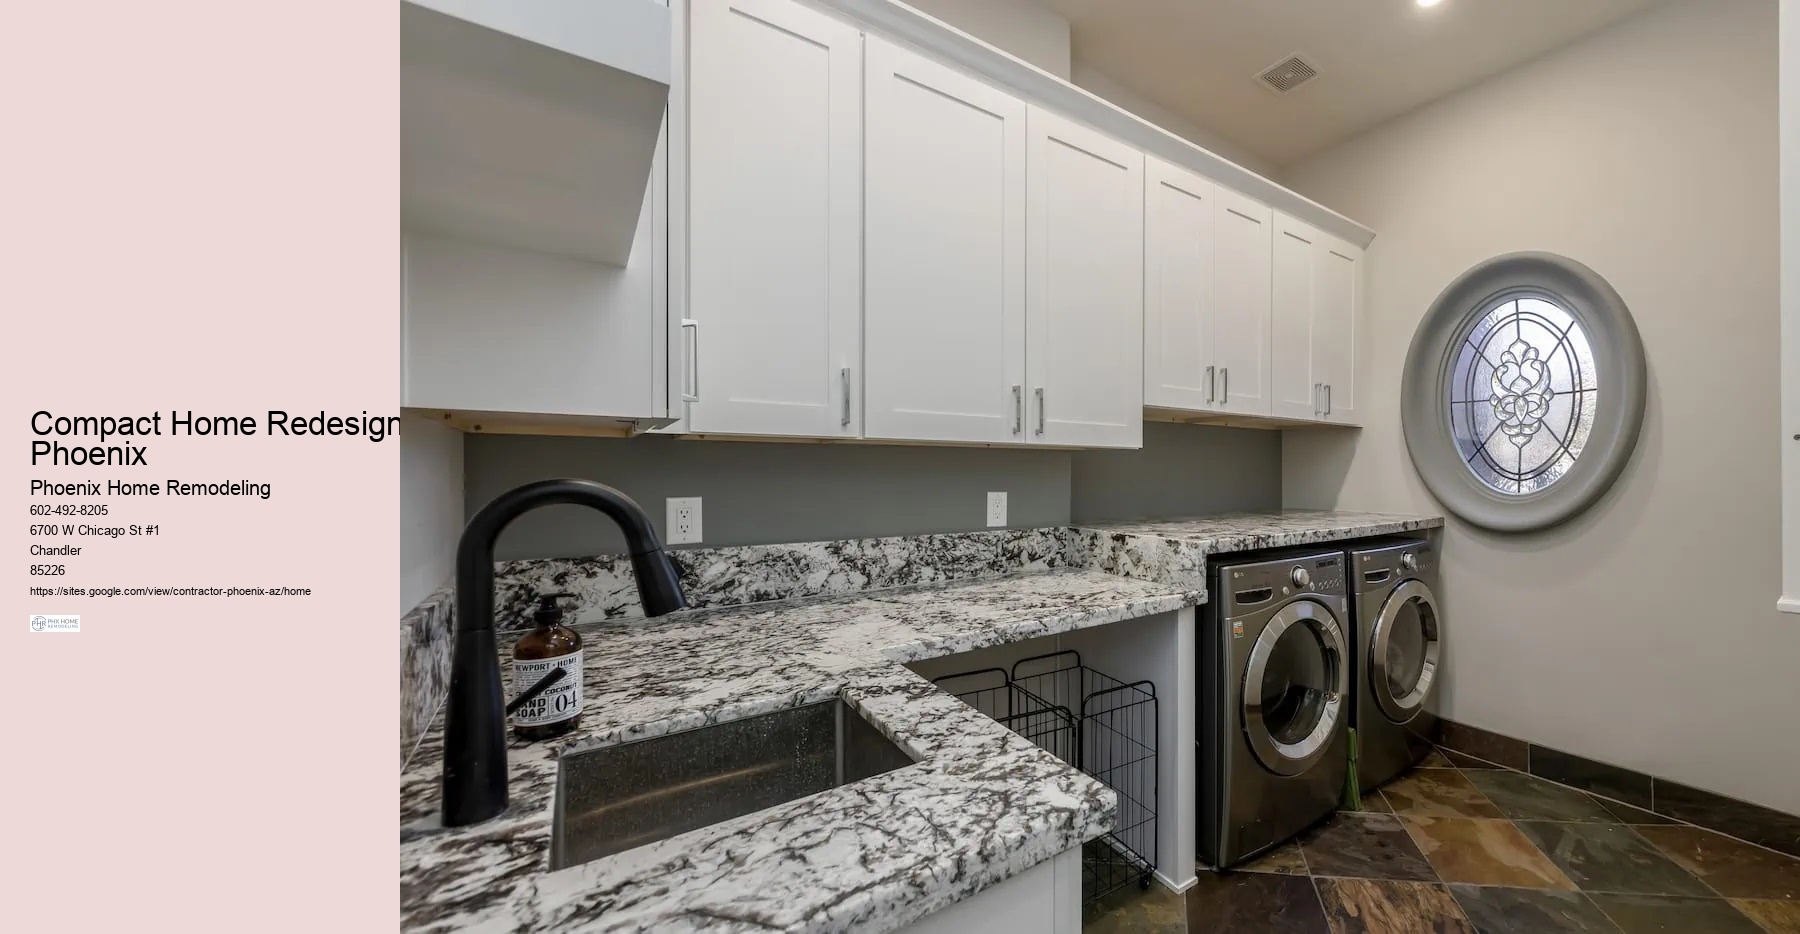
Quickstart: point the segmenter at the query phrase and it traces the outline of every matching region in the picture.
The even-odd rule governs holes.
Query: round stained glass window
[[[1543,490],[1564,477],[1582,453],[1591,434],[1599,386],[1593,354],[1584,329],[1568,311],[1552,301],[1533,296],[1505,296],[1477,316],[1458,347],[1446,392],[1452,436],[1459,454],[1478,480],[1499,493],[1516,495]]]
[[[1622,299],[1600,275],[1573,260],[1547,253],[1515,253],[1481,263],[1454,281],[1428,310],[1413,341],[1402,378],[1401,416],[1409,453],[1427,487],[1448,510],[1477,525],[1501,531],[1524,531],[1559,523],[1592,505],[1617,477],[1634,449],[1643,415],[1647,371],[1640,337]]]

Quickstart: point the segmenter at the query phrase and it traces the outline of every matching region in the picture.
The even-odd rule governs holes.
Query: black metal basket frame
[[[1115,829],[1085,844],[1083,850],[1083,902],[1096,901],[1134,880],[1147,889],[1155,869],[1158,785],[1157,759],[1158,709],[1154,684],[1149,681],[1124,682],[1086,666],[1077,651],[1067,650],[1017,660],[1010,669],[984,668],[933,679],[940,687],[1111,788],[1120,799]]]
[[[1052,704],[1013,682],[1007,669],[995,667],[956,673],[933,679],[933,683],[980,712],[1061,759],[1072,763],[1079,753],[1079,730],[1074,714],[1067,708]]]

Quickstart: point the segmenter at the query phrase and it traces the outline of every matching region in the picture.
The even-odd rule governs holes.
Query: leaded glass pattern
[[[1592,430],[1598,382],[1592,348],[1579,322],[1566,309],[1540,297],[1515,295],[1494,303],[1480,314],[1454,351],[1455,361],[1446,390],[1452,438],[1467,468],[1488,488],[1507,495],[1527,495],[1547,488],[1563,477],[1580,457]]]

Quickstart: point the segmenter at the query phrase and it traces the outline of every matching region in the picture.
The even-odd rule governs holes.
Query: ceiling
[[[1500,72],[1654,4],[1658,0],[1442,0],[1435,8],[1419,8],[1414,0],[1038,0],[1070,21],[1074,58],[1182,116],[1279,165],[1288,165],[1386,120]],[[1255,79],[1265,68],[1298,51],[1320,74],[1284,97],[1266,89]]]

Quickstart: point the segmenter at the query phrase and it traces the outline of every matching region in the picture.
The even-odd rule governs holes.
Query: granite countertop
[[[1202,600],[1207,555],[1411,531],[1441,526],[1441,518],[1292,511],[1106,524],[1058,530],[1053,570],[998,578],[786,600],[580,625],[586,643],[583,722],[563,738],[509,747],[511,806],[501,818],[451,830],[438,826],[441,720],[422,736],[401,775],[401,926],[408,931],[650,931],[681,930],[887,931],[946,907],[1110,829],[1117,801],[1111,791],[915,675],[905,663],[1172,611]],[[839,696],[918,760],[918,764],[554,873],[547,870],[558,756],[826,700]]]
[[[1206,600],[1207,559],[1214,555],[1418,532],[1443,526],[1443,517],[1338,511],[1284,510],[1271,512],[1241,513],[1188,518],[1135,520],[1086,524],[1070,530],[1071,563],[1110,573],[1180,585],[1197,603]]]
[[[511,806],[499,819],[449,831],[437,826],[441,726],[428,734],[401,781],[401,926],[408,930],[666,931],[699,927],[721,930],[890,930],[951,904],[1110,829],[1116,803],[1113,792],[903,668],[902,663],[1177,610],[1191,602],[1177,588],[1085,570],[1066,570],[1004,579],[675,614],[655,620],[584,626],[586,708],[580,727],[555,741],[510,746]],[[557,755],[839,697],[918,759],[918,764],[579,866],[546,872]]]
[[[1080,528],[1106,534],[1160,537],[1200,544],[1208,553],[1218,554],[1414,532],[1443,526],[1443,517],[1346,511],[1283,510],[1279,511],[1235,513],[1186,518],[1133,520],[1084,524]]]

